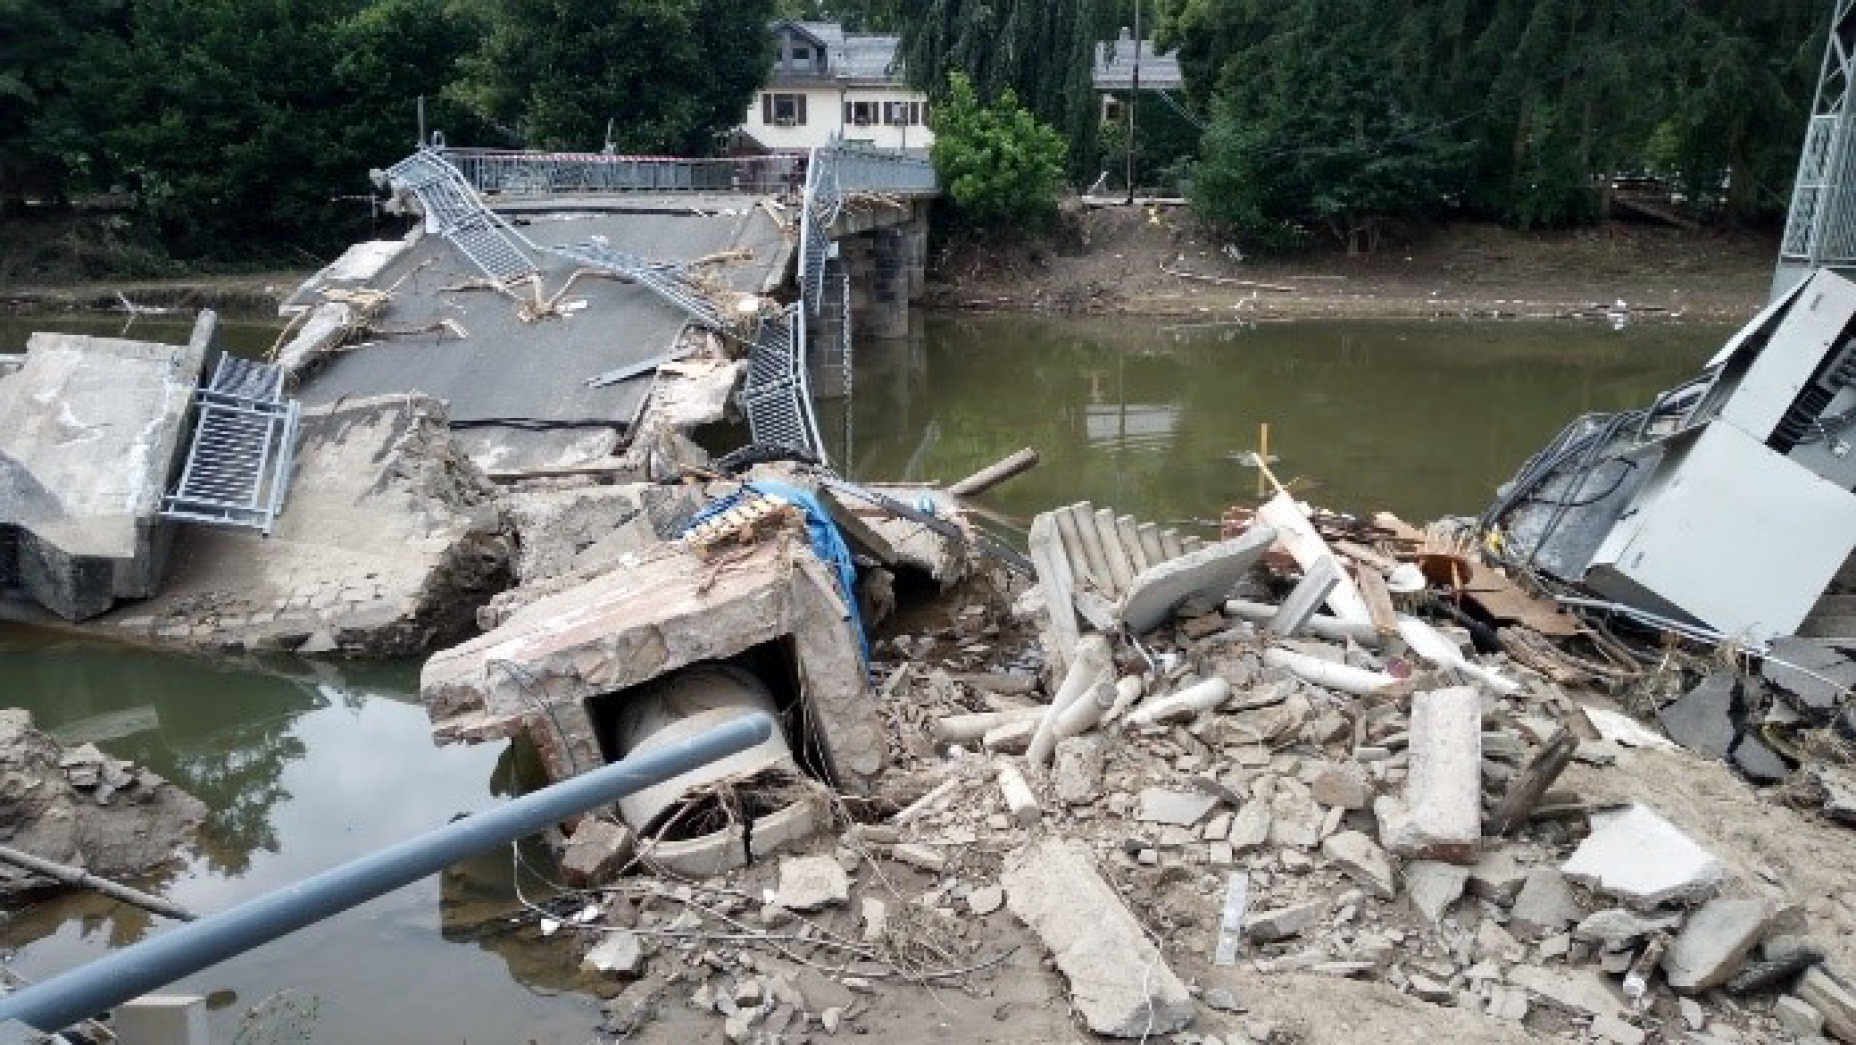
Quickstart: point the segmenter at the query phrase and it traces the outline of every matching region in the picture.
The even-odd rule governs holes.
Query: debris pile
[[[1285,495],[1229,517],[1225,540],[1154,553],[1139,522],[1082,504],[1038,517],[1032,528],[1033,586],[967,541],[943,549],[965,561],[960,582],[898,617],[872,645],[872,671],[888,766],[854,788],[815,786],[817,833],[766,849],[748,832],[742,861],[706,878],[652,875],[649,839],[589,872],[569,848],[567,881],[528,912],[533,931],[571,934],[591,946],[585,969],[609,993],[606,1028],[764,1043],[816,1040],[849,1030],[903,1033],[924,1018],[977,1040],[1068,1040],[1079,1026],[1101,1036],[1211,1043],[1345,1040],[1347,1023],[1280,992],[1390,1008],[1395,1027],[1471,1040],[1710,1041],[1856,1040],[1851,894],[1824,903],[1795,892],[1742,837],[1712,830],[1688,792],[1644,785],[1645,778],[1702,766],[1618,705],[1644,710],[1641,693],[1675,692],[1693,662],[1671,649],[1660,666],[1620,662],[1626,646],[1539,601],[1482,561],[1473,543],[1381,517],[1372,524],[1307,511]],[[1775,806],[1823,854],[1849,845],[1836,827]],[[1730,675],[1703,695],[1709,707],[1738,708],[1742,688],[1779,681]],[[1847,812],[1846,772],[1825,755],[1803,778],[1827,781]],[[803,559],[804,546],[761,532],[731,554],[748,563],[770,542]],[[1718,755],[1746,741],[1737,718],[1711,736]],[[865,573],[877,563],[853,540]]]

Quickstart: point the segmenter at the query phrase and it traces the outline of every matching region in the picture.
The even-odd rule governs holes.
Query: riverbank
[[[1777,244],[1768,233],[1693,231],[1612,222],[1585,229],[1531,232],[1467,223],[1449,226],[1364,258],[1322,250],[1287,259],[1255,259],[1199,228],[1184,208],[1102,208],[1065,213],[1062,230],[1014,248],[952,237],[939,240],[930,270],[929,305],[958,310],[1197,317],[1210,321],[1313,318],[1398,319],[1449,317],[1546,319],[1606,317],[1627,312],[1632,320],[1742,321],[1765,303]]]

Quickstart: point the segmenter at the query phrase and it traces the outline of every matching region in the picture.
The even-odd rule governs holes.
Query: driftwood
[[[67,886],[89,889],[156,914],[182,921],[193,921],[197,915],[164,899],[100,877],[82,869],[53,862],[10,847],[0,846],[0,860]]]
[[[1569,763],[1578,747],[1578,738],[1562,725],[1549,739],[1544,748],[1515,779],[1491,815],[1485,833],[1492,836],[1505,835],[1526,820]]]
[[[1265,283],[1256,281],[1200,274],[1161,265],[1161,272],[1180,278],[1199,281],[1218,285],[1260,290],[1281,293],[1293,293],[1298,289],[1287,285]]]

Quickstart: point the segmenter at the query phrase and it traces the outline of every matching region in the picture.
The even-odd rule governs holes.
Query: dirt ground
[[[1222,239],[1201,230],[1183,208],[1114,208],[1066,210],[1061,231],[1015,249],[945,237],[935,246],[930,275],[931,303],[959,309],[1180,316],[1201,315],[1208,319],[1485,317],[1540,318],[1600,317],[1623,301],[1634,319],[1743,319],[1765,302],[1777,244],[1768,233],[1691,231],[1617,222],[1569,231],[1521,232],[1486,224],[1460,223],[1359,258],[1332,249],[1284,259],[1251,258]]]

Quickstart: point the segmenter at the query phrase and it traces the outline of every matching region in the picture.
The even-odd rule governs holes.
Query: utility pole
[[[1135,112],[1140,86],[1140,67],[1142,52],[1141,0],[1135,0],[1134,6],[1133,31],[1135,53],[1131,81],[1131,87],[1125,113],[1125,176],[1127,184],[1127,205],[1132,206],[1135,201],[1135,145],[1136,123]]]

